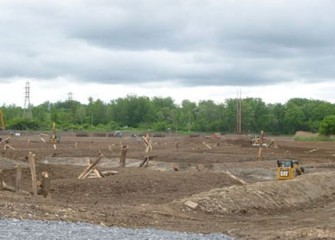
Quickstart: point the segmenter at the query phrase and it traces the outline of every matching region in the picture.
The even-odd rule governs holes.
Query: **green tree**
[[[268,116],[268,120],[264,129],[266,132],[270,132],[274,134],[278,134],[283,133],[284,128],[285,124],[284,125],[285,108],[282,104],[278,103],[276,104],[269,104],[268,107],[269,114]]]
[[[113,120],[117,122],[122,126],[137,127],[142,125],[146,125],[152,122],[150,112],[151,114],[151,103],[149,97],[138,97],[133,95],[129,95],[125,98],[119,98],[111,103],[114,104],[115,119]]]
[[[227,99],[223,105],[223,127],[222,125],[223,131],[232,133],[236,131],[237,109],[237,99]],[[244,129],[245,125],[242,127],[242,131]],[[242,122],[244,121],[243,119]]]
[[[304,122],[305,116],[303,110],[296,104],[292,102],[288,102],[286,105],[286,107],[284,116],[285,128],[282,130],[284,131],[291,134],[294,133],[299,130],[306,130],[304,126]]]
[[[180,119],[180,126],[183,130],[187,130],[189,131],[192,129],[195,118],[195,116],[194,114],[197,106],[196,103],[192,102],[188,100],[183,100],[181,106],[182,104]]]
[[[194,126],[195,130],[202,131],[220,131],[222,128],[222,114],[220,111],[219,107],[211,100],[206,100],[208,101],[200,101],[198,105],[193,111],[195,115],[195,119]]]
[[[328,115],[330,116],[326,116],[320,124],[319,133],[322,135],[329,136],[333,134],[335,134],[335,115]]]
[[[38,130],[42,127],[36,121],[28,119],[22,118],[16,118],[18,119],[13,119],[8,126],[9,129],[22,130]]]

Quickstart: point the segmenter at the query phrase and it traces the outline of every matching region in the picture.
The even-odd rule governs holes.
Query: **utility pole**
[[[237,99],[236,103],[237,105],[236,110],[237,108],[236,115],[236,132],[237,134],[241,134],[242,130],[242,103],[241,90],[240,88],[237,92]]]

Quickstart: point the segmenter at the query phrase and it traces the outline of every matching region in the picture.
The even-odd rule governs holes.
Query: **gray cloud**
[[[138,2],[134,1],[67,1],[47,2],[38,0],[29,2],[8,0],[0,2],[0,33],[2,37],[0,41],[0,77],[4,82],[15,76],[42,79],[50,79],[60,76],[68,76],[77,81],[108,83],[141,83],[157,81],[175,82],[187,86],[201,86],[205,85],[218,86],[248,86],[267,85],[299,79],[306,82],[318,82],[334,78],[333,62],[335,30],[333,10],[335,3],[329,0],[309,1],[298,0],[293,2],[285,0],[241,2],[229,1],[159,1],[147,0]]]

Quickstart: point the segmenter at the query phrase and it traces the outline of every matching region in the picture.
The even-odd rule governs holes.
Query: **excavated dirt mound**
[[[259,212],[272,212],[278,210],[284,211],[294,208],[305,208],[316,203],[329,202],[335,199],[335,172],[324,172],[322,173],[317,173],[300,176],[290,181],[280,181],[262,182],[240,186],[233,186],[211,190],[211,191],[201,193],[185,199],[179,202],[185,205],[185,202],[189,201],[193,202],[196,210],[198,209],[207,213],[220,214],[243,214]]]

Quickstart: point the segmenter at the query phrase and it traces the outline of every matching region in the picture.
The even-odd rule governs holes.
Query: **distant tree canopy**
[[[150,129],[158,131],[194,131],[217,132],[234,133],[236,128],[237,108],[238,99],[228,99],[221,103],[216,103],[210,100],[201,101],[197,103],[185,99],[180,105],[175,104],[174,100],[169,97],[165,98],[157,97],[151,98],[140,96],[129,95],[124,98],[119,98],[106,103],[98,99],[89,98],[88,105],[72,100],[54,103],[46,102],[37,106],[31,106],[29,119],[25,118],[24,109],[14,105],[2,106],[7,129],[28,130],[45,130],[50,129],[53,122],[57,123],[57,128],[65,130],[98,130],[111,131],[126,127],[144,130]],[[327,135],[334,133],[335,111],[335,105],[325,101],[296,98],[290,100],[284,104],[266,104],[259,98],[244,98],[242,102],[242,132],[247,133],[254,133],[262,130],[274,134],[292,134],[299,130],[317,132]]]
[[[335,115],[329,115],[331,116],[326,116],[323,120],[322,122],[321,120],[319,132],[322,136],[323,135],[327,136],[335,134]]]

